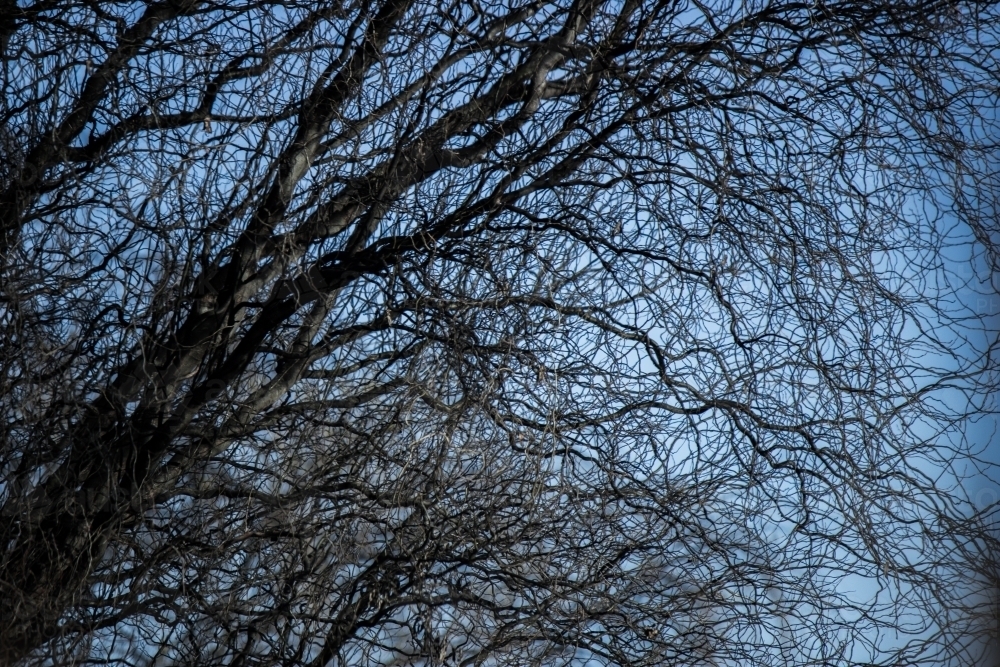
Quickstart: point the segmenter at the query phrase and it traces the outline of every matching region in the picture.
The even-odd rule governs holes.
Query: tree
[[[993,368],[992,346],[961,342],[982,327],[958,294],[945,252],[960,242],[975,264],[964,290],[996,266],[991,133],[997,95],[998,13],[979,2],[540,0],[351,3],[284,0],[6,3],[0,14],[4,96],[0,116],[0,424],[0,660],[7,664],[289,665],[400,664],[942,664],[966,650],[960,622],[971,555],[990,539],[964,503],[951,465],[972,452],[961,436],[965,419],[982,414]]]

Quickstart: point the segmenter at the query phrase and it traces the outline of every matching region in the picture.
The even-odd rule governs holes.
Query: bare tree
[[[0,661],[9,664],[221,665],[484,664],[942,664],[962,658],[970,547],[988,539],[963,503],[953,463],[970,452],[961,430],[990,388],[994,348],[963,339],[978,328],[975,309],[955,297],[995,267],[994,146],[1000,15],[986,3],[930,0],[860,2],[594,0],[351,3],[280,0],[35,1],[1,3],[3,97],[0,119]],[[956,276],[943,253],[962,243],[974,272]]]

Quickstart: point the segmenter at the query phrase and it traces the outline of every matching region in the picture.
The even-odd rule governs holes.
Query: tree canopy
[[[970,295],[991,295],[998,262],[996,115],[1000,80],[1000,13],[989,3],[966,1],[614,0],[149,1],[2,0],[0,13],[0,663],[47,665],[772,665],[971,664],[975,573],[995,544],[961,490],[962,466],[976,458],[965,425],[990,412],[998,341]]]

